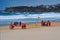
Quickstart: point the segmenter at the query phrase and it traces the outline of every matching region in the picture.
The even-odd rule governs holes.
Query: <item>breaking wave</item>
[[[19,19],[32,18],[60,18],[60,13],[49,12],[47,13],[48,12],[44,13],[39,13],[39,14],[36,12],[37,13],[33,12],[36,14],[32,14],[28,12],[23,12],[25,13],[11,13],[7,15],[8,14],[6,14],[1,15],[0,13],[0,19]]]

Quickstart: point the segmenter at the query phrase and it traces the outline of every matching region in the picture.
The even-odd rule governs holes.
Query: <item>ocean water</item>
[[[10,13],[6,12],[8,13],[4,12],[0,12],[0,25],[6,25],[10,23],[11,22],[20,22],[20,21],[24,23],[39,22],[41,22],[42,20],[49,21],[47,20],[54,21],[60,21],[60,13],[58,12],[14,12]]]

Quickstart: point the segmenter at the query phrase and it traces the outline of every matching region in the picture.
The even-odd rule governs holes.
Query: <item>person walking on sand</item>
[[[47,25],[50,26],[51,26],[51,22],[48,20]]]

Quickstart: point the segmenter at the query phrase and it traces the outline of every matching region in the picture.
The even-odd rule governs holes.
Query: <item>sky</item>
[[[0,0],[0,10],[4,10],[5,8],[9,7],[22,6],[32,6],[43,5],[41,4],[45,5],[58,4],[60,4],[60,0]]]

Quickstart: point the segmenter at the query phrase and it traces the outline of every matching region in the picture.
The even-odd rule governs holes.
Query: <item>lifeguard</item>
[[[47,22],[42,20],[41,23],[42,26],[46,26],[47,23],[45,23]]]
[[[26,29],[26,24],[22,23],[21,24],[22,29]]]
[[[48,20],[47,24],[49,25],[47,26],[51,26],[51,22]]]
[[[11,21],[9,28],[12,29],[14,28],[14,25]]]

